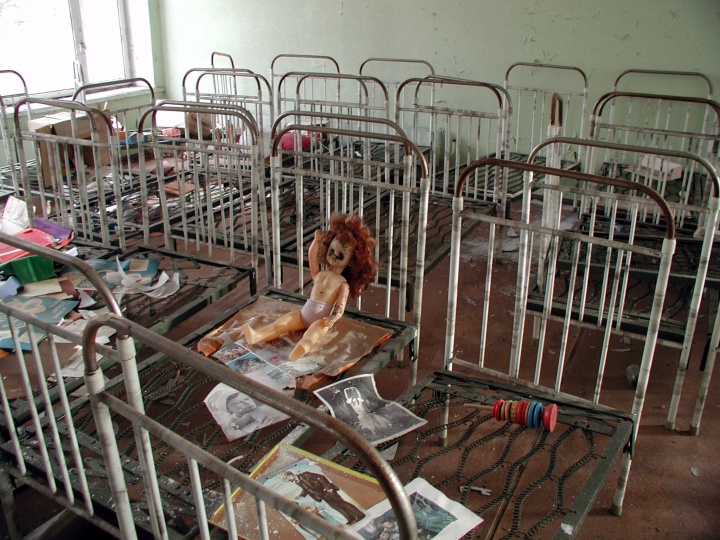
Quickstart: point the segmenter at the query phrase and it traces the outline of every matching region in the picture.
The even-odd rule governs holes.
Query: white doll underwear
[[[308,299],[301,310],[301,317],[305,325],[309,326],[314,322],[330,315],[332,311],[333,305],[319,301]]]

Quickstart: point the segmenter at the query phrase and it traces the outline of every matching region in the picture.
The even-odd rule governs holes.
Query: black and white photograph
[[[338,382],[315,391],[315,395],[328,407],[332,415],[353,427],[372,443],[376,445],[404,434],[425,424],[427,421],[418,417],[397,403],[379,397],[373,375],[367,374],[349,378]]]
[[[457,540],[476,527],[482,522],[482,518],[462,505],[448,498],[422,478],[417,478],[404,487],[410,500],[417,524],[418,540]],[[398,528],[394,513],[387,499],[368,509],[366,518],[350,529],[365,540],[390,540],[399,538]]]
[[[219,425],[230,442],[262,428],[286,419],[287,415],[254,399],[247,395],[221,382],[209,393],[204,402],[215,420]],[[283,390],[261,370],[255,370],[245,375],[275,390]]]

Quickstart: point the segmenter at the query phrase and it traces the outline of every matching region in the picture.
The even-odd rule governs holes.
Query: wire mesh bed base
[[[421,476],[449,496],[479,515],[485,521],[465,538],[546,538],[555,531],[555,538],[569,538],[576,534],[617,458],[627,445],[632,429],[632,421],[626,415],[604,408],[592,410],[560,401],[549,395],[537,394],[534,399],[544,404],[557,403],[559,407],[558,422],[553,432],[528,428],[496,421],[489,411],[467,408],[467,404],[491,405],[498,399],[521,401],[524,397],[510,386],[455,372],[441,370],[428,377],[396,400],[417,415],[429,421],[423,428],[377,446],[381,452],[399,443],[395,457],[389,462],[404,484]],[[367,473],[355,457],[345,452],[335,453],[328,454],[336,463]],[[450,400],[449,421],[443,422],[441,412],[443,405]],[[447,428],[447,444],[439,447],[438,439]]]
[[[158,273],[164,272],[170,276],[178,274],[179,289],[174,293],[164,298],[155,298],[142,294],[123,294],[120,300],[120,304],[127,318],[156,332],[163,334],[201,309],[225,295],[247,279],[249,289],[253,294],[256,289],[256,276],[251,268],[229,263],[220,262],[199,256],[148,246],[138,246],[120,254],[118,250],[90,242],[74,241],[85,259],[96,258],[112,259],[117,256],[121,262],[131,260],[158,262]]]

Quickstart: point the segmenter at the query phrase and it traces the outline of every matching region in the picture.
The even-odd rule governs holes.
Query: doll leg
[[[308,328],[301,339],[289,355],[289,359],[293,361],[300,358],[311,351],[319,339],[323,337],[331,327],[324,325],[324,319],[321,319],[312,323]]]
[[[300,310],[296,310],[281,316],[276,321],[258,329],[253,329],[248,322],[243,327],[245,338],[248,344],[253,345],[260,342],[264,342],[273,340],[288,332],[303,330],[306,327],[301,318]]]

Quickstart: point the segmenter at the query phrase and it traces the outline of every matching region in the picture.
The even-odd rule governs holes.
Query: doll
[[[314,283],[310,296],[303,308],[287,313],[265,327],[253,329],[248,322],[243,327],[246,342],[251,345],[273,340],[288,332],[305,330],[304,334],[289,356],[289,360],[297,360],[312,350],[317,341],[324,336],[343,314],[349,297],[355,298],[361,294],[374,279],[376,271],[376,265],[373,254],[374,240],[358,215],[335,214],[331,217],[329,230],[324,233],[318,229],[308,252],[309,266]],[[326,270],[320,270],[321,263],[326,266]]]

